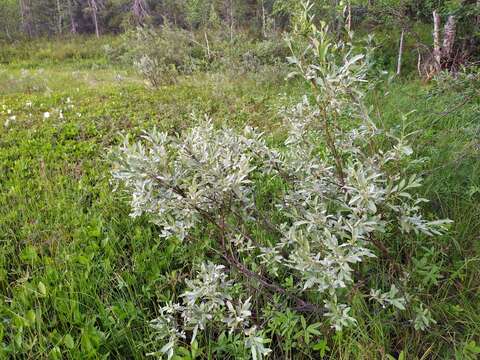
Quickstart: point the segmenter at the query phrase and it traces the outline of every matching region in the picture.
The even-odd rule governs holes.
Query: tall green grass
[[[180,291],[181,281],[192,271],[187,266],[193,257],[200,261],[209,250],[208,239],[193,246],[172,241],[159,241],[158,230],[144,218],[130,219],[128,203],[122,193],[114,192],[109,182],[109,164],[105,158],[108,148],[117,143],[119,131],[138,135],[142,130],[156,126],[171,132],[179,132],[192,125],[191,112],[210,114],[217,123],[236,127],[247,123],[263,129],[271,141],[279,141],[282,135],[277,108],[302,94],[297,83],[285,83],[273,74],[247,74],[242,78],[229,74],[199,74],[181,79],[178,84],[151,91],[127,69],[123,73],[103,61],[98,42],[78,40],[77,44],[55,45],[51,43],[19,45],[9,54],[0,56],[4,63],[0,80],[0,271],[0,357],[16,359],[145,358],[145,354],[157,348],[147,321],[156,316],[157,302],[166,300]],[[479,99],[475,99],[452,112],[462,94],[445,94],[432,98],[427,96],[428,86],[416,81],[398,81],[380,85],[368,95],[378,124],[386,129],[402,125],[401,114],[416,110],[409,117],[409,130],[416,131],[414,145],[419,162],[416,169],[427,177],[421,194],[432,201],[428,210],[441,218],[448,217],[455,221],[448,235],[439,242],[409,237],[388,244],[419,283],[424,284],[425,297],[437,322],[429,332],[416,332],[407,320],[394,318],[387,312],[372,313],[363,298],[354,298],[354,311],[360,321],[356,328],[336,334],[328,332],[314,340],[329,359],[453,359],[475,359],[480,350],[480,237],[480,188]],[[30,64],[32,73],[47,64],[46,86],[34,88],[37,78],[18,79],[25,64]],[[86,66],[78,77],[79,58],[91,64],[106,64],[102,69]],[[204,354],[213,354],[214,340],[206,338]],[[406,252],[405,240],[415,244],[413,252]],[[388,264],[382,264],[372,272],[388,271]],[[289,339],[277,337],[279,346]],[[29,49],[37,49],[40,53],[32,55]],[[274,191],[276,184],[264,184]],[[314,358],[319,358],[322,352],[318,349]],[[303,358],[298,351],[292,358]],[[3,125],[12,115],[16,118]]]
[[[26,68],[40,66],[45,66],[51,64],[68,63],[75,64],[88,62],[93,63],[105,63],[107,59],[104,47],[106,45],[114,46],[119,43],[120,38],[111,36],[105,36],[99,39],[81,36],[75,36],[68,38],[59,38],[55,40],[47,38],[43,38],[25,41],[19,41],[11,43],[0,43],[0,64],[6,64],[19,66]]]

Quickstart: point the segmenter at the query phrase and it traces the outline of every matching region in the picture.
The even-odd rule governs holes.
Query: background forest
[[[480,351],[480,0],[0,0],[0,358],[13,359],[399,359],[479,359]]]
[[[85,34],[99,33],[104,34],[121,32],[133,25],[148,23],[157,26],[167,23],[186,29],[193,30],[222,24],[249,31],[253,34],[260,35],[268,29],[286,30],[291,22],[293,10],[300,7],[300,2],[291,0],[229,0],[225,1],[209,0],[182,0],[176,1],[164,0],[3,0],[1,4],[1,23],[3,32],[2,36],[8,39],[13,39],[18,36],[31,37],[72,33]],[[326,0],[314,2],[313,12],[326,20],[327,17],[338,23],[350,16],[355,25],[367,20],[377,25],[389,23],[406,26],[409,21],[431,22],[431,15],[434,10],[445,16],[453,14],[470,25],[462,31],[472,30],[478,15],[476,0],[429,0],[425,1],[405,0]]]
[[[295,16],[301,8],[301,2],[290,0],[257,0],[248,1],[230,0],[226,1],[206,0],[157,1],[143,0],[3,0],[0,4],[0,39],[9,42],[22,39],[57,36],[92,35],[109,35],[125,33],[137,26],[170,27],[196,33],[208,31],[229,37],[230,42],[246,36],[251,40],[265,39],[289,30],[295,25]],[[428,74],[433,54],[431,34],[436,22],[438,34],[443,31],[448,38],[439,39],[438,50],[444,41],[443,51],[449,51],[441,61],[447,67],[457,66],[468,61],[473,62],[478,58],[478,26],[480,19],[477,0],[430,0],[426,1],[404,0],[323,0],[314,2],[310,12],[330,25],[330,29],[339,34],[346,28],[363,33],[376,33],[382,48],[381,55],[386,65],[396,66],[403,55],[403,47],[407,46],[411,51],[407,52],[407,63],[411,69],[416,66],[421,76]],[[396,72],[402,71],[399,65]]]

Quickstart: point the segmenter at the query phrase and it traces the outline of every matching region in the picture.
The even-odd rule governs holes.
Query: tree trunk
[[[33,30],[30,7],[28,1],[29,0],[20,0],[20,9],[22,25],[23,28],[28,37],[32,37],[33,35]]]
[[[71,33],[76,34],[77,32],[77,24],[76,24],[73,12],[72,0],[68,0],[68,8],[70,20]]]
[[[146,0],[134,0],[133,3],[132,8],[132,12],[137,24],[143,24],[145,20],[148,16],[148,12],[147,5],[145,1]]]
[[[267,36],[266,29],[266,16],[264,0],[261,1],[262,11],[262,33],[264,38],[268,37]]]
[[[20,9],[21,21],[22,27],[25,31],[25,15],[24,4],[23,0],[20,0],[19,3]]]
[[[434,26],[433,37],[434,45],[434,49],[433,53],[435,64],[435,69],[438,73],[441,69],[441,59],[440,38],[440,17],[437,11],[435,11],[437,10],[433,11]]]
[[[94,23],[96,36],[98,38],[100,37],[100,33],[97,15],[98,11],[97,0],[89,0],[90,8],[90,9],[92,12],[92,18]]]
[[[211,59],[211,54],[208,38],[206,31],[205,30],[204,35],[206,44],[207,56],[208,59]]]
[[[477,14],[476,21],[476,23],[478,27],[480,24],[480,13],[478,16]],[[477,0],[476,4],[477,10],[477,12],[479,8],[480,10],[480,0]]]
[[[6,36],[9,40],[12,40],[12,38],[10,34],[10,32],[8,26],[9,25],[5,25],[5,28],[4,28]]]
[[[423,76],[422,71],[422,57],[419,49],[417,49],[418,54],[417,63],[417,70],[420,77],[422,77]]]
[[[62,27],[63,15],[60,3],[60,0],[58,0],[56,1],[57,9],[57,33],[60,34],[62,33]]]
[[[347,7],[347,28],[350,33],[352,26],[352,17],[351,6],[351,2],[352,1],[348,0]],[[402,33],[403,35],[403,32]]]
[[[444,28],[444,34],[442,50],[442,60],[448,63],[452,58],[453,48],[455,40],[456,34],[456,20],[454,15],[449,16]]]
[[[404,45],[404,35],[405,31],[402,27],[402,32],[401,32],[399,48],[397,64],[397,75],[400,75],[401,73],[402,61]]]
[[[100,37],[100,33],[98,24],[97,13],[95,10],[93,13],[93,18],[95,26],[95,31],[97,39],[98,38]]]
[[[234,15],[233,4],[233,0],[230,0],[229,4],[230,6],[230,42],[233,42],[234,23]]]

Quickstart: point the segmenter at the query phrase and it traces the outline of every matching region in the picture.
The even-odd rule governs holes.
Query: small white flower
[[[8,117],[4,124],[5,127],[7,127],[11,124],[10,123],[16,120],[16,116],[13,115],[13,116]]]
[[[27,101],[26,104],[27,107],[31,107],[32,106],[32,102],[31,101]]]
[[[43,118],[46,119],[50,118],[50,113],[49,112],[45,112],[43,115]]]

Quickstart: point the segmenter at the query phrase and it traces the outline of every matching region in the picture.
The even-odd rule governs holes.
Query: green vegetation
[[[141,131],[155,127],[175,134],[195,125],[192,113],[211,116],[216,124],[239,128],[249,124],[265,132],[270,143],[283,140],[279,107],[296,102],[305,89],[303,83],[283,81],[284,73],[268,67],[259,73],[222,70],[179,77],[176,84],[150,89],[128,65],[111,65],[101,48],[104,44],[115,40],[106,38],[98,42],[93,40],[6,47],[2,49],[0,71],[0,290],[0,355],[5,358],[143,358],[159,348],[148,322],[158,316],[158,304],[169,301],[182,292],[184,279],[192,276],[191,262],[200,264],[211,251],[209,241],[190,243],[159,239],[160,230],[143,217],[131,219],[127,196],[120,192],[112,192],[110,163],[105,156],[110,148],[120,142],[120,132],[138,136]],[[269,345],[280,358],[393,359],[476,359],[480,351],[480,226],[479,97],[473,79],[444,90],[439,82],[424,84],[418,80],[389,82],[382,80],[367,94],[377,126],[385,129],[402,126],[402,114],[408,113],[408,131],[415,131],[413,145],[418,161],[410,171],[427,175],[420,194],[431,201],[424,210],[439,218],[449,218],[454,221],[447,235],[437,238],[406,236],[388,239],[387,245],[396,260],[408,269],[436,322],[427,331],[416,331],[408,321],[391,314],[389,310],[372,312],[365,299],[353,294],[352,312],[359,321],[357,326],[336,333],[312,315],[272,310],[266,329],[275,341]],[[218,340],[202,333],[192,345],[187,344],[182,359],[203,358],[243,358],[249,356],[224,337]],[[378,272],[393,271],[387,261],[381,262]],[[276,184],[264,184],[271,191],[276,191]],[[42,51],[31,51],[33,45]]]
[[[189,359],[410,359],[476,359],[480,354],[480,263],[480,216],[479,69],[473,65],[478,58],[480,10],[477,0],[350,0],[306,1],[284,0],[4,0],[0,8],[0,357],[18,359],[146,358]]]
[[[142,358],[151,349],[148,321],[154,316],[157,301],[164,300],[175,290],[178,278],[183,276],[183,265],[193,256],[201,257],[205,249],[182,246],[174,243],[160,243],[155,229],[145,221],[132,221],[128,216],[130,209],[122,197],[113,194],[109,183],[110,163],[103,157],[122,131],[136,133],[155,126],[172,131],[181,131],[191,124],[191,112],[208,113],[219,121],[235,124],[251,123],[266,129],[275,125],[275,100],[279,92],[290,91],[280,82],[268,82],[252,74],[241,79],[233,75],[203,74],[157,90],[146,90],[143,81],[120,69],[99,67],[85,68],[81,62],[78,70],[71,64],[46,64],[42,62],[22,72],[16,64],[2,66],[1,71],[1,161],[1,281],[2,347],[3,354],[37,357],[62,352],[97,358],[109,353],[113,356]]]

